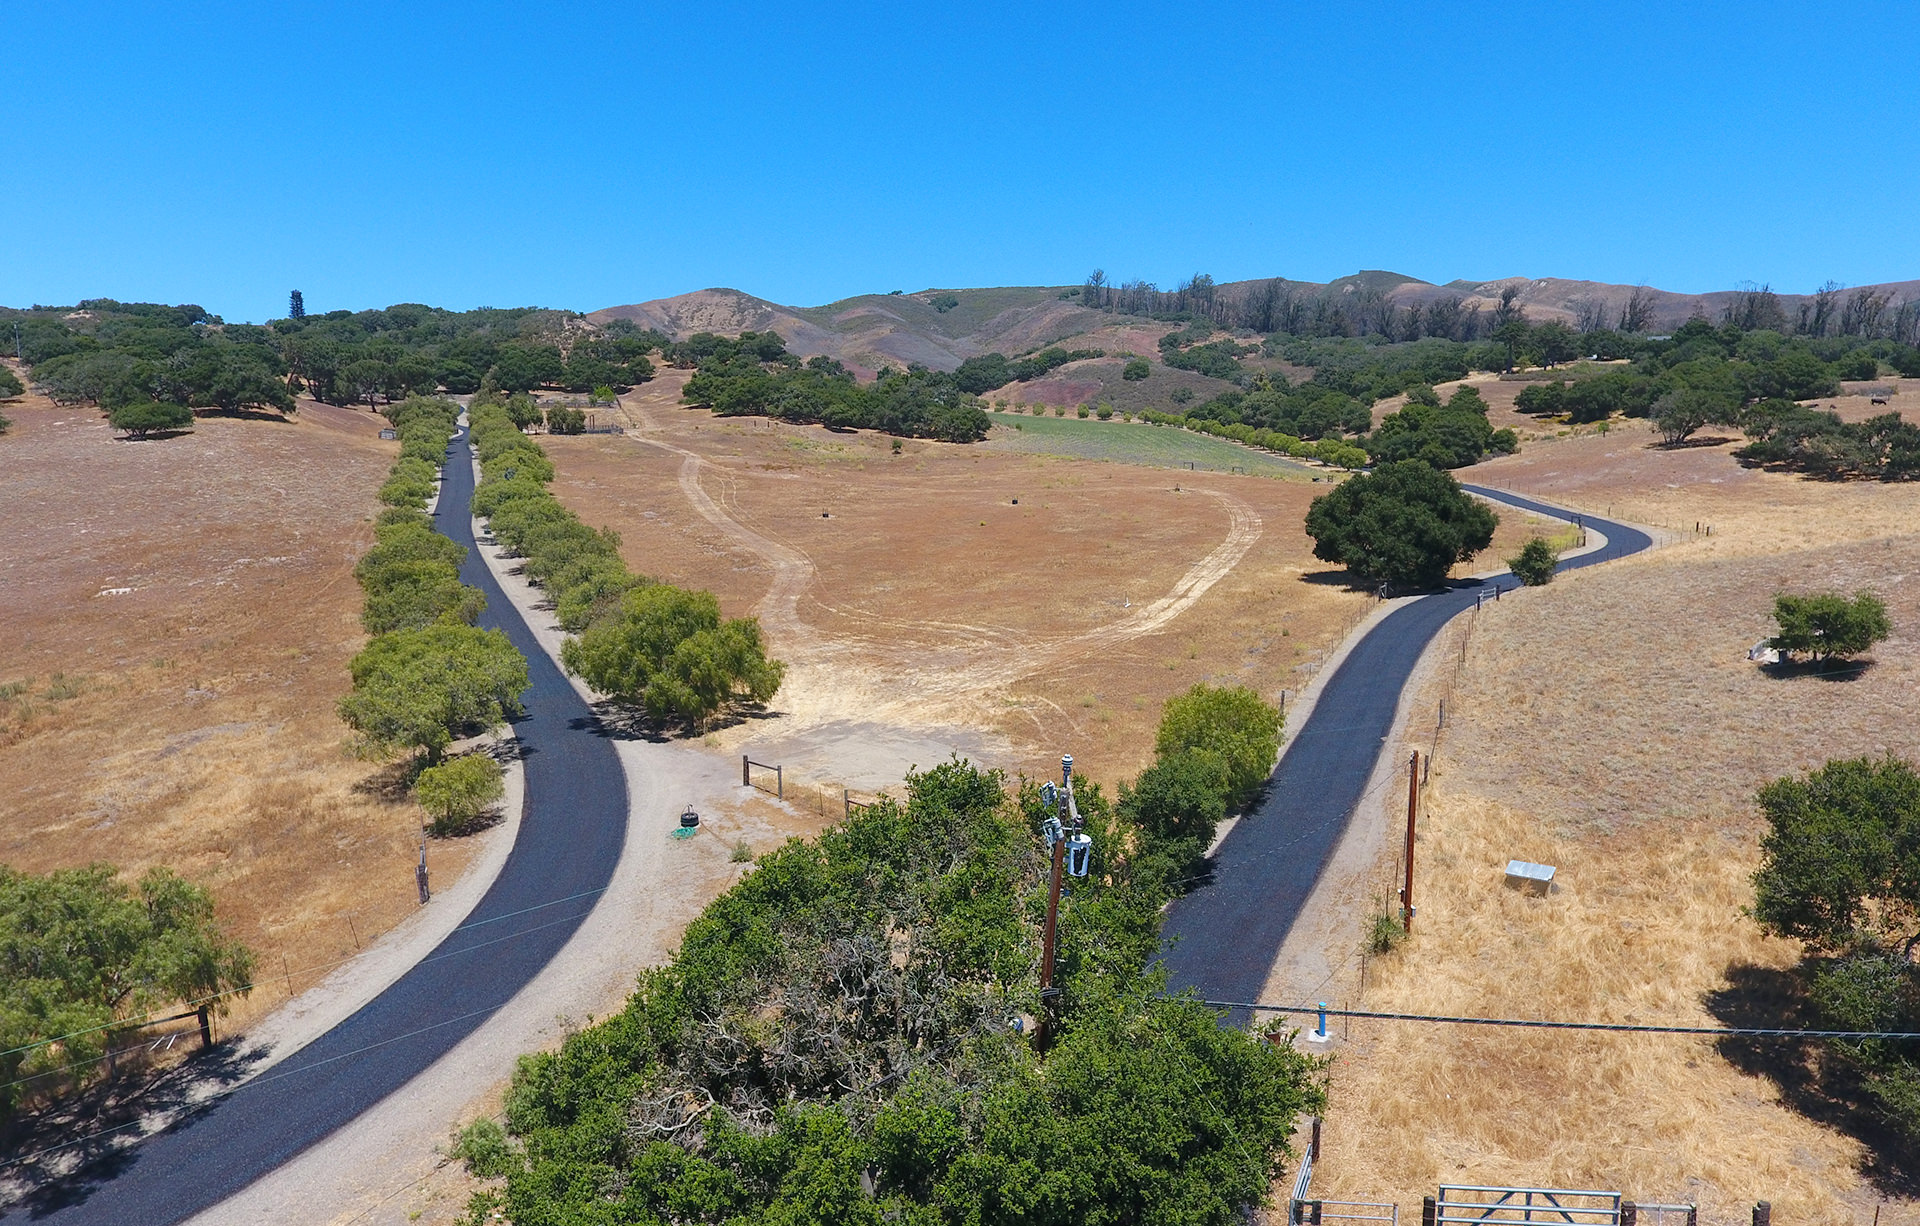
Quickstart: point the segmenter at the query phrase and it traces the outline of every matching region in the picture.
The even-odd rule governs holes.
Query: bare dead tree
[[[1892,293],[1861,287],[1847,297],[1840,314],[1839,331],[1841,335],[1858,336],[1871,338],[1880,336],[1883,321],[1891,304]]]
[[[1644,334],[1650,330],[1654,316],[1654,296],[1647,286],[1641,285],[1634,288],[1622,309],[1618,330],[1624,333]]]
[[[1583,296],[1574,300],[1570,305],[1574,308],[1577,329],[1582,332],[1602,331],[1608,328],[1609,313],[1604,301],[1594,296]]]

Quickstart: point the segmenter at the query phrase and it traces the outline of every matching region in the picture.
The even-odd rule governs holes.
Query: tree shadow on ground
[[[1676,451],[1719,446],[1741,441],[1739,438],[1727,436],[1697,436],[1674,442],[1657,441],[1647,444],[1648,449],[1667,451]]]
[[[352,790],[355,794],[373,797],[388,803],[403,803],[411,798],[411,790],[425,764],[419,756],[410,756],[401,760],[385,764],[352,786]]]
[[[1832,1053],[1825,1041],[1767,1036],[1734,1036],[1715,1041],[1719,1055],[1740,1071],[1773,1082],[1783,1104],[1807,1119],[1850,1136],[1867,1149],[1859,1172],[1883,1195],[1920,1196],[1920,1158],[1901,1134],[1889,1127],[1876,1109],[1856,1070]],[[1728,1027],[1819,1029],[1823,1024],[1796,970],[1736,964],[1726,971],[1728,987],[1709,993],[1704,1002],[1710,1014]]]
[[[782,713],[768,710],[763,704],[745,704],[721,713],[698,727],[654,719],[639,705],[606,698],[592,705],[592,718],[572,721],[570,727],[578,731],[588,731],[613,740],[634,740],[660,744],[691,741],[709,734],[756,721],[778,718]]]
[[[140,1147],[131,1143],[144,1135],[185,1127],[247,1078],[268,1054],[265,1047],[241,1039],[228,1040],[166,1068],[138,1063],[108,1079],[20,1115],[0,1127],[0,1153],[15,1155],[6,1180],[21,1191],[10,1200],[0,1193],[0,1210],[23,1207],[31,1218],[44,1217],[87,1200],[97,1188],[119,1176],[136,1161]],[[180,1040],[197,1044],[197,1037]]]
[[[215,407],[205,407],[194,409],[196,418],[226,418],[240,420],[266,422],[284,425],[293,424],[293,414],[284,414],[276,410],[242,407],[230,409]]]
[[[1850,682],[1858,679],[1873,666],[1874,661],[1798,661],[1788,660],[1759,665],[1761,673],[1771,679],[1786,680],[1809,676],[1832,682]]]
[[[132,443],[158,442],[183,436],[193,432],[191,427],[177,429],[155,430],[137,434],[125,434],[117,436],[114,441]]]

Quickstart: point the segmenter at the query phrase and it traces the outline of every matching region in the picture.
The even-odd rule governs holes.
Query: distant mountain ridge
[[[1087,308],[1079,302],[1080,286],[971,288],[928,289],[911,293],[867,294],[816,307],[783,306],[731,288],[711,288],[667,298],[595,310],[586,317],[599,326],[621,317],[679,340],[700,331],[734,336],[743,331],[776,331],[795,354],[830,356],[861,372],[914,363],[949,371],[969,357],[995,351],[1012,355],[1116,326],[1145,323],[1143,318]],[[1441,285],[1385,270],[1365,270],[1327,283],[1263,279],[1218,284],[1210,289],[1217,301],[1236,301],[1277,290],[1314,302],[1404,310],[1457,299],[1463,310],[1493,311],[1507,289],[1532,323],[1558,319],[1577,327],[1598,319],[1616,322],[1637,293],[1655,330],[1670,330],[1697,313],[1717,321],[1752,288],[1692,294],[1582,280],[1512,277],[1479,282],[1458,280]],[[1863,290],[1884,295],[1895,306],[1920,299],[1920,279],[1845,289],[1848,296]],[[1816,295],[1776,294],[1773,301],[1789,321]]]

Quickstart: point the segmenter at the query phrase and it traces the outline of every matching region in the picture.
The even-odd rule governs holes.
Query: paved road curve
[[[1193,988],[1205,1000],[1257,1002],[1284,941],[1344,833],[1391,730],[1401,693],[1423,650],[1442,626],[1493,589],[1518,586],[1510,574],[1466,583],[1411,602],[1380,621],[1351,651],[1327,682],[1304,725],[1293,736],[1258,807],[1234,827],[1216,851],[1212,883],[1174,902],[1163,926],[1164,962],[1173,992]],[[1652,545],[1646,533],[1588,515],[1583,522],[1606,536],[1605,547],[1560,563],[1563,572],[1638,553]],[[1567,520],[1573,513],[1509,493],[1468,485],[1469,491],[1521,509]]]
[[[610,740],[581,732],[595,727],[592,714],[534,638],[475,550],[468,509],[473,479],[464,429],[451,443],[436,523],[441,532],[469,548],[461,579],[485,593],[489,607],[480,624],[504,630],[529,662],[527,716],[514,725],[525,760],[526,805],[517,840],[497,879],[463,924],[387,990],[320,1038],[185,1122],[101,1164],[85,1181],[53,1190],[8,1215],[7,1223],[35,1220],[70,1226],[170,1226],[228,1197],[323,1139],[399,1088],[464,1039],[538,973],[568,941],[606,887],[623,848],[628,808],[624,774]],[[409,866],[397,863],[392,872],[405,879]]]

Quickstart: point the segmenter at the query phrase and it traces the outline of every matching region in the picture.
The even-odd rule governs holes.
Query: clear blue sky
[[[335,2],[152,4],[0,0],[0,304],[64,303],[87,297],[197,302],[233,320],[274,318],[297,286],[312,311],[418,301],[453,307],[541,304],[585,310],[723,284],[796,305],[897,288],[1077,282],[1093,267],[1169,285],[1191,272],[1321,280],[1369,267],[1436,280],[1553,275],[1703,291],[1754,279],[1788,291],[1920,276],[1920,4],[1275,4],[694,4]]]

